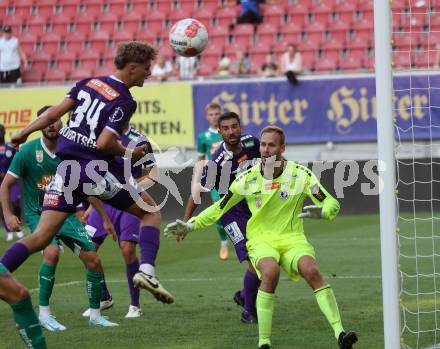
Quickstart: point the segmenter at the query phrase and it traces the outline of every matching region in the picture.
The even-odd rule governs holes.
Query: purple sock
[[[244,310],[252,315],[256,315],[256,301],[259,285],[260,287],[260,281],[256,273],[247,270],[244,276],[244,297],[245,303]]]
[[[139,289],[138,287],[134,285],[133,280],[134,275],[138,272],[139,268],[139,261],[137,260],[131,264],[127,264],[126,267],[126,273],[129,289],[130,294],[131,302],[130,304],[137,307],[140,307],[139,298]]]
[[[103,273],[103,277],[102,290],[101,301],[109,300],[111,299],[111,295],[107,287],[105,279],[105,275]]]
[[[155,266],[155,262],[157,254],[159,249],[160,241],[160,230],[152,226],[145,226],[141,228],[141,230],[139,239],[139,243],[141,255],[141,264],[149,264]]]
[[[23,244],[19,242],[15,242],[9,249],[7,249],[0,261],[11,273],[15,271],[20,265],[24,263],[27,258],[29,257],[30,253],[27,247]]]

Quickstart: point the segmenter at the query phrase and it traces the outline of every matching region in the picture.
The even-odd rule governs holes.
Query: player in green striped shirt
[[[32,233],[36,228],[40,219],[45,188],[51,181],[56,172],[60,159],[54,154],[59,132],[62,126],[60,120],[42,130],[43,137],[30,141],[21,147],[14,157],[6,175],[1,185],[0,194],[2,207],[6,224],[11,231],[19,231],[21,222],[18,217],[12,213],[9,192],[20,177],[23,183],[24,211],[26,221]],[[68,217],[56,236],[43,251],[43,260],[39,272],[39,299],[40,311],[39,318],[41,325],[50,331],[61,331],[67,329],[58,322],[52,314],[49,303],[55,281],[55,270],[60,254],[61,240],[82,260],[86,268],[87,287],[91,311],[89,324],[93,326],[104,327],[118,326],[111,322],[100,314],[100,303],[102,290],[103,276],[101,261],[97,254],[96,249],[87,232],[76,216],[73,214]],[[39,109],[37,114],[41,115],[49,106]],[[109,221],[101,206],[100,208],[105,220]]]
[[[211,160],[213,154],[218,147],[223,141],[223,140],[218,131],[218,118],[220,117],[222,109],[219,103],[210,103],[205,107],[206,117],[210,127],[205,131],[200,133],[197,140],[198,162],[205,160]],[[216,226],[220,239],[221,244],[220,247],[219,256],[221,260],[227,260],[229,255],[228,246],[228,240],[227,235],[220,221],[216,221]],[[220,196],[215,188],[211,190],[211,197],[214,202],[220,200]]]
[[[351,349],[358,336],[353,332],[346,333],[343,328],[336,300],[331,286],[326,283],[315,260],[315,252],[313,246],[308,242],[304,233],[302,218],[320,218],[331,220],[339,213],[339,203],[322,186],[316,177],[309,169],[294,162],[285,160],[282,155],[285,149],[283,130],[277,127],[269,126],[262,130],[260,142],[261,164],[256,165],[236,178],[221,201],[215,203],[188,222],[178,221],[169,224],[165,230],[165,234],[181,236],[191,231],[211,225],[236,204],[245,198],[252,215],[247,225],[247,246],[251,261],[261,280],[257,298],[257,309],[259,332],[259,349],[271,349],[272,320],[274,308],[274,294],[279,280],[280,266],[294,280],[304,278],[314,291],[318,305],[332,327],[340,349]],[[309,197],[315,205],[303,207],[304,200]]]

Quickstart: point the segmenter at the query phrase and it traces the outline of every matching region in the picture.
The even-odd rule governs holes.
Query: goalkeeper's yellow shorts
[[[261,274],[258,268],[258,262],[263,258],[270,257],[274,258],[277,262],[289,276],[292,280],[299,280],[301,277],[298,270],[298,263],[301,257],[305,256],[309,256],[315,259],[315,251],[312,245],[305,240],[295,241],[290,240],[288,241],[278,241],[274,242],[262,241],[254,241],[247,244],[250,260],[260,279],[261,279]]]

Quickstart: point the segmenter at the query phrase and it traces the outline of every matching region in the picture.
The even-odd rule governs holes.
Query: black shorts
[[[0,74],[0,83],[16,83],[17,81],[21,76],[21,74],[20,69],[14,69],[16,70],[5,71],[1,71]]]

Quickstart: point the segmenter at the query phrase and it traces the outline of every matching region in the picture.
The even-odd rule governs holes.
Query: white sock
[[[150,275],[154,277],[155,277],[155,268],[154,266],[150,264],[145,263],[140,265],[139,270],[146,274]]]
[[[228,240],[221,240],[221,247],[228,246]]]
[[[42,317],[46,317],[50,315],[51,315],[51,313],[50,306],[41,306],[40,304],[39,309],[39,316]]]
[[[99,316],[100,318],[101,312],[100,314],[100,309],[94,309],[90,308],[90,320],[94,320],[98,318]]]

